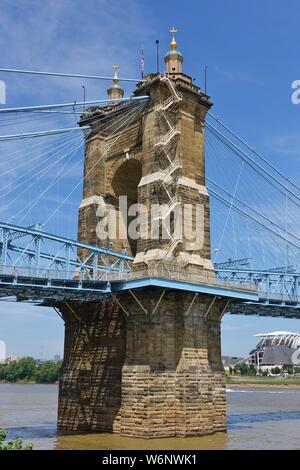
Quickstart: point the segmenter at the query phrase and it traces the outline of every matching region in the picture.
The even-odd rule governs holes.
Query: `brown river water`
[[[56,430],[57,397],[58,389],[57,385],[19,384],[0,384],[0,428],[7,429],[9,438],[21,437],[26,441],[32,441],[35,449],[86,449],[121,450],[136,449],[157,450],[234,449],[300,449],[300,388],[258,388],[252,387],[238,388],[230,387],[227,391],[228,425],[228,432],[215,434],[211,436],[192,438],[171,438],[147,440],[123,437],[109,434],[94,434],[63,436],[58,436]]]

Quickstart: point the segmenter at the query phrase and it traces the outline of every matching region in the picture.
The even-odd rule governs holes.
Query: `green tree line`
[[[253,376],[257,375],[257,371],[260,375],[264,376],[268,376],[268,371],[266,370],[258,369],[258,372],[255,366],[253,364],[249,365],[245,364],[246,363],[241,363],[234,367],[229,366],[229,373],[232,374],[240,373],[240,375],[245,376]],[[294,367],[291,365],[283,365],[281,369],[277,366],[273,368],[271,368],[270,372],[275,375],[279,375],[280,373],[287,372],[289,375],[298,374],[300,373],[300,368],[298,367]]]
[[[55,383],[58,379],[59,373],[61,366],[61,361],[55,362],[51,361],[41,364],[37,365],[35,359],[31,357],[24,357],[17,362],[13,362],[6,364],[0,364],[0,381],[14,382],[25,381],[23,382],[30,381],[40,383]]]

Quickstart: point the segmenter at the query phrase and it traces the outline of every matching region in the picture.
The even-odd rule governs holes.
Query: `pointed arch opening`
[[[137,251],[137,240],[131,238],[128,234],[128,227],[130,223],[134,218],[134,216],[130,217],[128,215],[128,209],[134,204],[138,203],[138,186],[142,176],[142,166],[140,161],[134,159],[126,160],[117,170],[112,180],[112,187],[115,198],[119,201],[120,196],[127,196],[127,240],[123,241],[123,245],[125,245],[127,249],[127,252],[133,256],[135,256]],[[119,216],[121,214],[119,211]]]

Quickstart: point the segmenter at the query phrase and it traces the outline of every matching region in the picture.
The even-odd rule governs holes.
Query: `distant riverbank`
[[[58,381],[48,382],[40,382],[32,380],[20,380],[12,381],[4,380],[0,380],[0,384],[16,384],[27,385],[25,384],[32,385],[36,384],[43,385],[53,385],[58,384]]]
[[[228,389],[232,386],[236,388],[253,387],[260,387],[264,388],[269,387],[285,387],[300,388],[300,379],[285,379],[269,378],[271,379],[263,378],[264,379],[250,377],[248,378],[236,378],[226,377],[225,381]],[[58,380],[51,382],[39,382],[32,380],[18,380],[16,381],[0,380],[0,384],[9,384],[32,385],[38,384],[41,385],[48,385],[46,384],[58,385]]]
[[[13,361],[8,363],[0,364],[0,382],[8,384],[33,384],[37,383],[44,384],[55,384],[58,380],[60,370],[62,362],[60,361],[46,361],[42,363],[37,362],[33,357],[24,357],[17,361]]]
[[[255,387],[300,387],[300,378],[289,378],[285,379],[281,377],[280,378],[274,377],[269,378],[265,377],[261,378],[262,377],[228,377],[227,375],[226,379],[226,385],[232,385],[236,387],[247,387],[245,386]]]

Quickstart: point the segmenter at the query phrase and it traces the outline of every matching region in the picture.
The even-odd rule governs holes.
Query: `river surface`
[[[59,388],[55,385],[21,384],[0,384],[0,428],[7,429],[9,438],[21,437],[26,441],[32,441],[35,449],[99,449],[109,450],[140,449],[152,450],[219,449],[300,449],[300,388],[238,388],[230,387],[227,391],[228,425],[228,432],[215,434],[211,436],[192,438],[171,438],[147,440],[123,437],[109,434],[97,434],[58,436],[56,430],[57,396]]]

